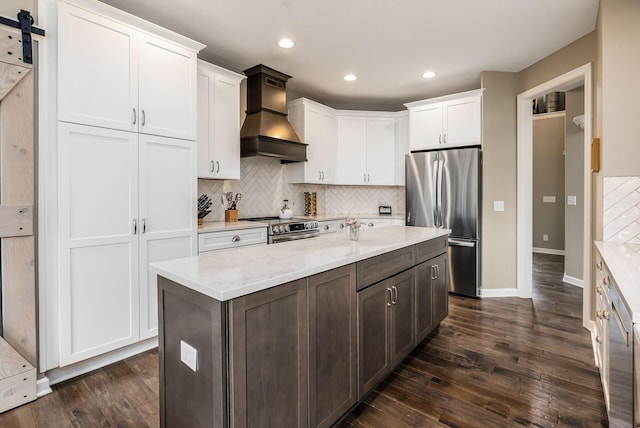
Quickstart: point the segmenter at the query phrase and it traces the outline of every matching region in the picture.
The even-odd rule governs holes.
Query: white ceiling
[[[348,104],[382,108],[395,107],[407,102],[480,87],[480,71],[519,71],[594,30],[599,0],[291,0],[101,0],[106,3],[206,44],[207,48],[199,56],[222,66],[239,71],[261,63],[293,76],[287,85],[290,89],[337,107]],[[283,50],[275,42],[285,36],[297,42],[295,48]],[[428,69],[438,73],[436,78],[428,80],[420,76]],[[342,77],[348,73],[356,74],[357,81],[347,83]]]

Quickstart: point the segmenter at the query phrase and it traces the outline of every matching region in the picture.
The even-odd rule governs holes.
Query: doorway
[[[583,219],[582,249],[583,270],[582,277],[584,282],[582,323],[584,328],[590,328],[591,288],[590,274],[591,254],[591,189],[589,149],[592,137],[592,64],[589,63],[517,95],[517,257],[517,289],[519,297],[530,298],[532,294],[533,259],[531,250],[533,246],[533,208],[532,204],[533,194],[533,124],[532,102],[536,98],[554,91],[568,91],[584,85],[584,135],[583,140],[584,148],[583,169],[582,173],[584,202]]]

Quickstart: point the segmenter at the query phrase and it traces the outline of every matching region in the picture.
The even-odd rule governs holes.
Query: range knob
[[[289,229],[289,225],[285,225],[284,227],[283,225],[284,231],[285,232],[289,232],[290,228]]]
[[[273,229],[274,234],[277,234],[281,232],[281,227],[279,226],[274,226]]]

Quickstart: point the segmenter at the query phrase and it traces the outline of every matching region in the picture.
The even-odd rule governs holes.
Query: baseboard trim
[[[518,292],[517,288],[488,289],[483,288],[481,292],[481,297],[484,298],[510,297],[518,297]]]
[[[562,250],[552,249],[536,247],[533,247],[532,250],[533,253],[546,254],[555,255],[559,255],[564,256],[566,251]]]
[[[43,396],[47,395],[53,392],[50,386],[49,380],[47,376],[43,376],[42,378],[38,379],[37,378],[36,387],[36,396],[39,398]]]
[[[54,385],[60,382],[67,380],[103,367],[157,347],[158,345],[158,338],[154,337],[117,350],[86,360],[68,366],[51,369],[44,374],[48,379],[50,385]]]
[[[584,281],[580,279],[570,276],[565,273],[564,274],[562,281],[580,288],[584,288]]]

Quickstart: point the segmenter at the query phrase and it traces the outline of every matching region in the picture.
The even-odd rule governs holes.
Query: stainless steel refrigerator
[[[406,156],[406,225],[411,226],[431,227],[451,229],[449,240],[449,259],[450,291],[457,294],[479,297],[481,288],[480,273],[481,168],[482,160],[480,147],[465,148],[418,152],[412,153]]]

